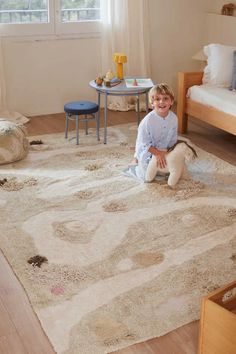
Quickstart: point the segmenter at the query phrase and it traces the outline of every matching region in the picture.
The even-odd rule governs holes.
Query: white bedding
[[[236,91],[231,91],[226,88],[222,88],[214,86],[204,85],[198,86],[196,85],[189,88],[187,95],[189,97],[193,100],[203,104],[217,109],[231,115],[235,116],[236,120]]]

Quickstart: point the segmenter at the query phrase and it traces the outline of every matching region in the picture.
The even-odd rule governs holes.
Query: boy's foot
[[[129,164],[129,166],[138,165],[138,161],[135,157]]]

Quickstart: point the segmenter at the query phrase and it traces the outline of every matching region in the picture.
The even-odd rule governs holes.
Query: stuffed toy
[[[223,6],[221,10],[221,13],[222,15],[233,16],[234,12],[235,8],[236,10],[236,5],[232,3],[230,3],[223,5]]]
[[[26,137],[26,131],[24,127],[20,125],[8,120],[4,118],[0,118],[0,165],[17,161],[23,159],[28,153],[29,149],[29,145],[28,141]]]
[[[166,174],[169,173],[168,181],[167,182],[170,187],[174,187],[178,182],[181,176],[185,173],[186,169],[185,162],[189,162],[196,158],[197,154],[194,148],[187,143],[186,141],[178,140],[176,144],[171,148],[167,151],[166,157],[167,167],[163,168],[158,167],[157,159],[155,155],[153,155],[151,160],[147,168],[145,179],[146,182],[150,182],[154,180],[158,172],[162,174]]]

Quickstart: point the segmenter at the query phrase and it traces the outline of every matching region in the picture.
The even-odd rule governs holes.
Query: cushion
[[[83,115],[95,113],[99,110],[99,106],[96,103],[88,101],[77,101],[73,102],[70,102],[65,104],[64,107],[64,111],[72,115]]]
[[[236,90],[236,51],[234,51],[233,56],[233,73],[232,77],[231,90]]]
[[[9,163],[20,160],[26,156],[28,152],[29,148],[29,144],[26,135],[24,127],[13,122],[7,120],[3,118],[0,118],[0,165],[3,164]]]
[[[233,53],[236,49],[236,47],[227,46],[219,44],[211,44],[204,47],[204,53],[207,57],[207,65],[204,70],[203,80],[203,84],[207,84],[214,85],[222,87],[230,87],[232,79],[233,61]]]

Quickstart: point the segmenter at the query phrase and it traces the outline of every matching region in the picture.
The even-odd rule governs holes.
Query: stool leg
[[[95,114],[96,126],[96,128],[97,140],[100,141],[99,128],[100,130],[100,117],[97,111]]]
[[[85,115],[85,130],[87,136],[88,134],[88,124],[87,115]]]
[[[66,140],[68,136],[68,132],[69,118],[68,113],[66,113],[66,120],[65,135]]]
[[[79,145],[79,115],[76,115],[76,144]]]

